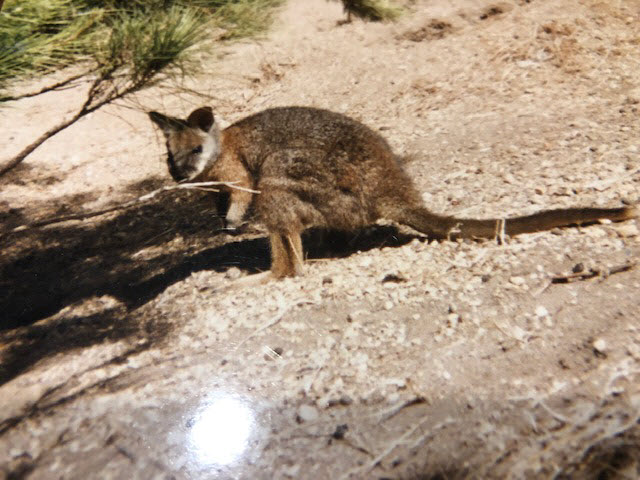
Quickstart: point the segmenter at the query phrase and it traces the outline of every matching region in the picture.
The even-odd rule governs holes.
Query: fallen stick
[[[571,283],[575,281],[581,281],[590,279],[598,276],[607,277],[614,274],[632,270],[637,264],[635,263],[629,263],[612,267],[608,269],[600,268],[592,268],[586,271],[572,273],[564,275],[556,275],[551,278],[551,284],[564,283]]]
[[[383,450],[369,462],[364,465],[358,466],[348,471],[339,478],[345,480],[349,478],[363,478],[362,473],[369,473],[379,465],[384,459],[388,455],[399,446],[406,444],[413,434],[418,430],[423,428],[430,416],[425,414],[417,423],[408,429],[400,436],[390,442],[384,450]],[[427,433],[420,435],[413,443],[412,448],[423,442],[429,437],[435,436],[436,432],[455,422],[452,418],[448,418],[443,421],[431,427]]]
[[[380,423],[385,422],[398,414],[403,410],[414,405],[423,404],[427,402],[426,398],[422,396],[417,396],[409,400],[402,402],[400,405],[396,405],[386,412],[381,415],[379,419]]]
[[[207,187],[225,186],[229,188],[245,191],[252,193],[260,193],[260,191],[250,189],[236,185],[239,182],[212,182],[205,182],[183,183],[175,185],[165,186],[148,193],[134,200],[115,206],[93,211],[55,217],[23,225],[14,228],[9,232],[17,232],[26,230],[74,220],[84,220],[90,218],[107,214],[112,212],[129,208],[148,202],[160,194],[169,191],[188,189],[203,190],[215,192],[220,190]]]
[[[263,331],[268,329],[274,326],[281,321],[285,314],[291,309],[301,305],[315,305],[318,303],[309,299],[300,299],[290,303],[281,308],[276,315],[275,315],[268,321],[248,335],[236,345],[234,351],[236,351],[248,341]],[[270,272],[262,272],[267,274]]]

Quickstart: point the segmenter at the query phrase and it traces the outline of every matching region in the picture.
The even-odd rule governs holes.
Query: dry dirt
[[[432,242],[404,229],[382,224],[353,234],[311,232],[305,240],[309,258],[304,276],[259,286],[225,288],[234,278],[269,269],[268,245],[258,225],[241,235],[224,232],[215,199],[201,192],[168,192],[147,203],[89,219],[19,229],[23,225],[127,202],[170,182],[164,161],[163,142],[143,112],[153,109],[180,116],[207,102],[227,124],[272,105],[309,105],[343,112],[382,132],[406,163],[428,206],[436,211],[468,216],[501,217],[572,205],[616,206],[640,201],[640,1],[514,0],[494,3],[478,0],[417,0],[396,24],[336,24],[343,16],[338,2],[290,0],[266,38],[223,47],[207,61],[207,73],[185,85],[200,94],[155,87],[126,102],[100,110],[47,142],[0,182],[0,477],[12,478],[594,478],[640,478],[640,235],[635,221],[523,235],[505,243]],[[0,112],[2,159],[10,157],[82,102],[83,84],[71,89],[5,104]],[[194,436],[204,412],[220,398],[229,398],[252,411],[248,450],[233,461],[207,460]],[[209,428],[229,443],[238,422],[227,431],[220,424]],[[27,90],[51,81],[44,78],[18,87]]]

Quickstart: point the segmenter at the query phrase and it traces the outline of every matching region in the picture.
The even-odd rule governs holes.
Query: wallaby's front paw
[[[238,202],[232,202],[230,206],[226,215],[226,223],[228,228],[238,228],[242,226],[245,222],[243,220],[248,206]]]
[[[237,225],[233,225],[228,222],[225,222],[225,224],[224,229],[226,233],[234,235],[239,234],[245,233],[247,231],[249,223],[245,222],[241,222]]]
[[[245,224],[241,219],[237,220],[238,219],[230,219],[228,216],[225,220],[225,227],[228,229],[237,229],[241,227],[241,226]]]

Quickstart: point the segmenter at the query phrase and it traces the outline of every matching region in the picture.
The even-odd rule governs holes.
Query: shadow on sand
[[[0,340],[7,346],[0,367],[0,383],[4,382],[48,354],[105,341],[163,331],[159,323],[163,320],[136,320],[135,309],[150,301],[171,285],[198,271],[207,270],[224,271],[233,266],[247,272],[267,271],[270,263],[268,241],[263,235],[232,235],[222,229],[223,221],[218,211],[224,211],[226,199],[199,192],[169,192],[152,202],[83,221],[68,222],[13,232],[16,222],[25,222],[25,215],[18,211],[11,212],[0,227],[0,245],[3,255],[0,261]],[[374,226],[353,234],[337,232],[305,233],[305,248],[309,258],[339,257],[381,246],[400,246],[415,237],[401,234],[393,227]],[[117,299],[118,308],[106,303],[102,310],[78,308],[80,303],[105,296]],[[67,320],[40,321],[65,309]],[[134,185],[131,190],[139,192],[146,186]],[[78,205],[77,198],[69,199],[69,205]]]

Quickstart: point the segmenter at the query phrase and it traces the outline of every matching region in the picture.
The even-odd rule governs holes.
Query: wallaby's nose
[[[188,176],[181,172],[174,166],[170,165],[169,170],[169,172],[172,177],[176,182],[180,182],[185,180],[189,177]]]

